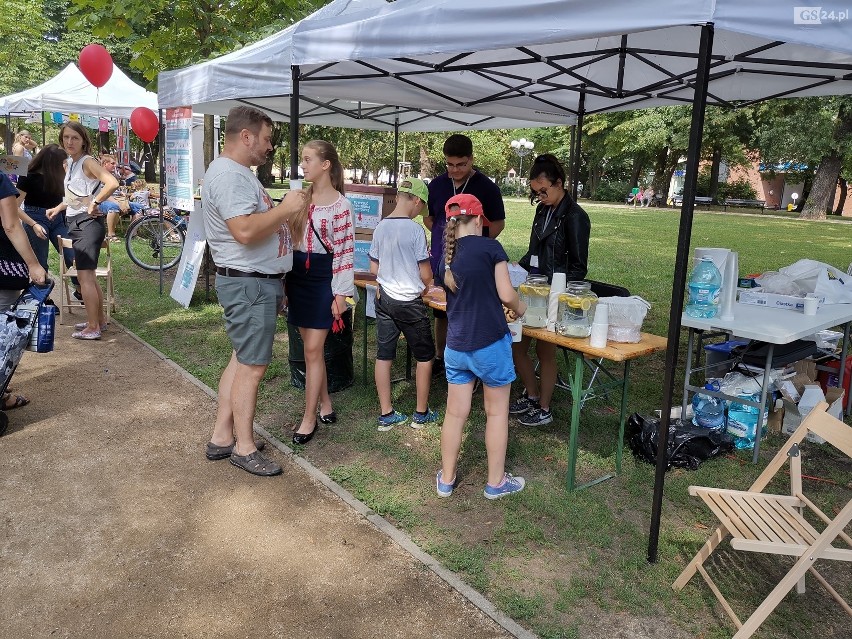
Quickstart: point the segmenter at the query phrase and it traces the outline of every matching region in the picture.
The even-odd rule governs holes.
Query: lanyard
[[[554,207],[549,207],[546,215],[544,224],[541,228],[541,230],[536,232],[536,234],[540,240],[541,239],[551,219],[554,212]]]

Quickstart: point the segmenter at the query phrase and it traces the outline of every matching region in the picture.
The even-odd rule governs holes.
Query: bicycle
[[[189,213],[180,211],[172,211],[164,214],[161,231],[159,213],[148,213],[133,221],[128,228],[125,239],[126,252],[134,264],[146,270],[157,271],[161,268],[160,257],[162,253],[162,269],[166,270],[175,266],[179,263],[184,246],[189,217]]]

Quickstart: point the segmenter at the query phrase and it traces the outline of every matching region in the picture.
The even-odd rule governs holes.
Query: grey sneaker
[[[378,418],[378,431],[385,432],[391,430],[394,426],[403,424],[408,420],[408,416],[394,410],[390,415],[380,415]]]
[[[539,407],[532,409],[518,419],[519,424],[526,426],[538,426],[548,424],[553,421],[552,410],[545,410]]]
[[[525,393],[509,405],[509,414],[514,415],[522,415],[528,412],[532,409],[539,407],[538,400],[529,398]]]
[[[432,410],[427,407],[427,409],[423,414],[415,410],[412,416],[411,428],[418,429],[426,425],[435,423],[440,419],[440,415],[435,411]]]

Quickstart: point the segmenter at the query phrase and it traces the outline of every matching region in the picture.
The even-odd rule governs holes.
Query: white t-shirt
[[[253,244],[245,245],[236,241],[227,226],[226,220],[242,215],[262,214],[273,207],[273,202],[251,170],[229,158],[219,157],[210,164],[204,178],[204,187],[202,191],[202,211],[207,239],[214,262],[218,267],[227,267],[246,272],[256,272],[268,274],[284,273],[291,270],[293,260],[290,234],[287,225],[282,225],[278,232]]]
[[[411,301],[419,297],[425,287],[421,279],[419,267],[420,263],[429,260],[429,255],[424,227],[410,219],[401,217],[389,217],[380,221],[374,233],[369,255],[370,259],[379,263],[377,280],[382,289],[382,293],[397,301]]]

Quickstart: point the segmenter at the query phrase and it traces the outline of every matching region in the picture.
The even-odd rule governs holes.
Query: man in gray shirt
[[[218,298],[224,310],[225,328],[233,346],[232,358],[220,378],[217,416],[211,440],[207,445],[206,456],[212,460],[229,458],[232,464],[256,475],[267,476],[281,474],[281,466],[259,453],[264,444],[253,439],[253,425],[259,384],[271,360],[278,308],[283,300],[283,276],[292,267],[292,247],[286,221],[305,206],[304,192],[292,192],[276,207],[250,168],[264,163],[271,149],[272,121],[265,113],[250,107],[234,107],[229,113],[226,124],[224,147],[219,157],[211,163],[205,175],[202,194],[205,231],[217,272],[216,287]]]

